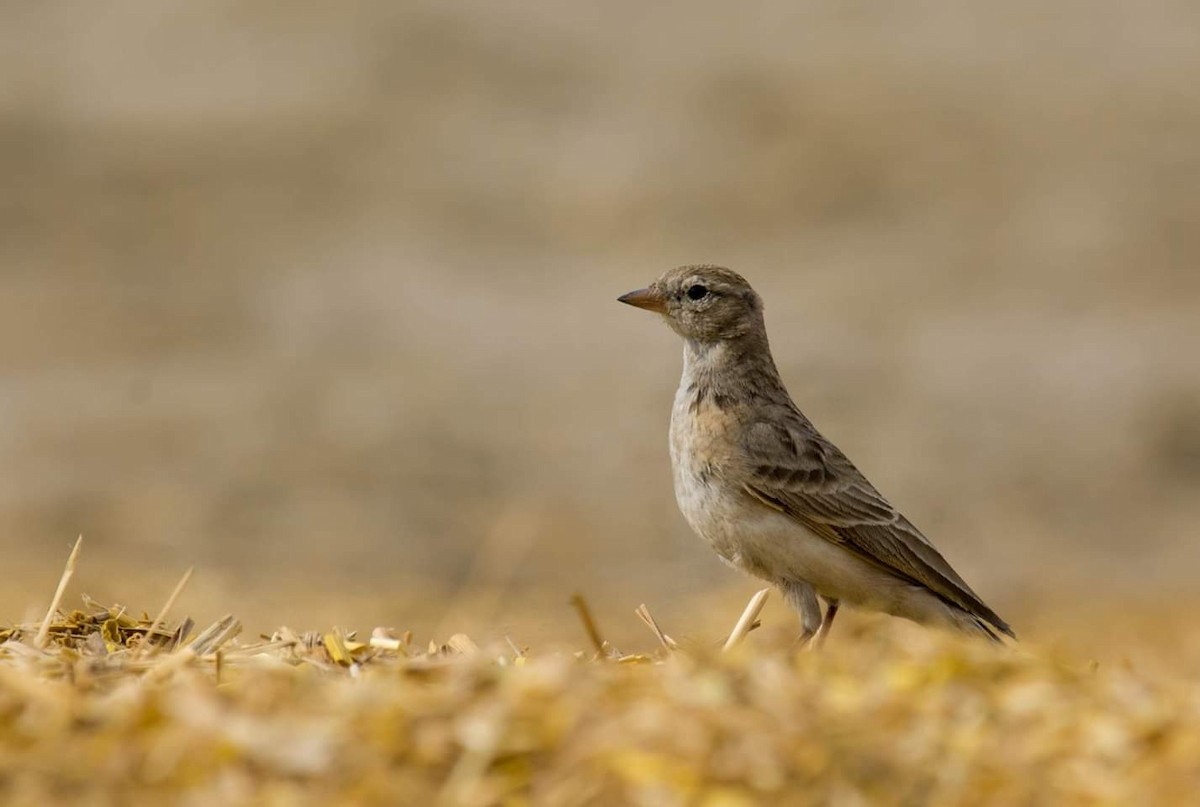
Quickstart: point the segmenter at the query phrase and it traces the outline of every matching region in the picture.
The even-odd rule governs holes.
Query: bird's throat
[[[737,339],[709,342],[685,341],[682,387],[689,393],[690,407],[694,410],[710,405],[723,409],[761,397],[787,396],[764,337],[748,336]]]

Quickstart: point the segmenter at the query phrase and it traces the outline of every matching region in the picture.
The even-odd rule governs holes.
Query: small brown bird
[[[624,294],[618,301],[661,314],[685,342],[683,371],[670,422],[670,446],[677,502],[688,523],[728,563],[777,586],[801,617],[801,643],[825,641],[841,601],[926,624],[946,626],[999,641],[998,633],[1016,638],[1010,626],[980,599],[917,528],[896,510],[831,442],[824,438],[790,399],[772,358],[765,329],[762,300],[741,275],[722,267],[703,265],[672,269],[647,288]],[[822,615],[818,594],[828,605]]]

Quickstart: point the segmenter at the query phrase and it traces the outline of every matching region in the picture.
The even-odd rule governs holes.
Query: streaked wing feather
[[[896,576],[922,586],[1011,636],[1011,628],[977,596],[925,537],[884,498],[834,445],[825,439],[799,413],[791,412],[790,416],[757,423],[747,432],[746,447],[749,457],[750,482],[745,487],[752,496],[802,523],[813,533],[843,547]]]

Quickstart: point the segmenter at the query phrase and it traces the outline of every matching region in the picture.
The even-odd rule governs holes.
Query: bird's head
[[[672,269],[653,282],[649,287],[630,292],[617,298],[621,302],[661,314],[673,330],[688,340],[705,343],[733,340],[762,330],[762,300],[742,276],[730,269],[709,265],[690,265]]]

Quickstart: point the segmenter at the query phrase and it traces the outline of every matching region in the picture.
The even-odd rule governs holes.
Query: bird
[[[692,528],[726,563],[776,586],[800,619],[799,645],[823,646],[842,603],[1001,642],[1001,636],[1016,638],[1013,629],[977,595],[916,526],[897,510],[832,442],[822,435],[792,400],[775,365],[766,333],[762,298],[738,272],[708,264],[682,266],[668,271],[648,286],[617,297],[620,302],[661,315],[684,342],[682,377],[673,402],[669,435],[675,497],[681,513]]]

